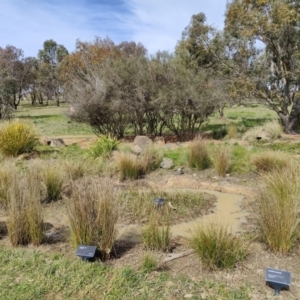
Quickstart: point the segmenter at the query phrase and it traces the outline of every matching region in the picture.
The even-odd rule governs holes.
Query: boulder
[[[141,154],[143,150],[140,146],[136,145],[132,146],[131,149],[132,153],[137,154],[135,155],[140,155]]]
[[[53,139],[47,140],[47,145],[51,146],[52,147],[64,147],[66,146],[63,140],[64,139],[59,138],[57,139]]]
[[[161,161],[160,167],[164,169],[169,169],[174,167],[174,163],[173,163],[172,159],[168,158],[163,158],[162,163]]]
[[[136,145],[142,148],[143,149],[147,147],[148,146],[153,144],[152,140],[149,137],[145,136],[136,136],[134,140],[134,145]]]

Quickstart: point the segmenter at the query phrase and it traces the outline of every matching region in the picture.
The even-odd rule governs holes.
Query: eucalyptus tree
[[[43,44],[43,49],[39,50],[38,55],[39,65],[37,82],[41,93],[46,95],[47,102],[54,97],[58,106],[60,105],[60,97],[59,97],[62,92],[62,84],[60,81],[60,66],[64,58],[68,55],[68,51],[63,45],[57,44],[54,40],[50,39],[51,40],[46,40]]]
[[[300,108],[299,81],[300,29],[300,6],[299,1],[283,0],[233,0],[227,5],[225,31],[236,39],[242,41],[250,42],[264,50],[256,59],[253,63],[253,72],[246,77],[253,83],[253,95],[262,102],[277,113],[282,122],[287,133],[295,133],[299,124]]]

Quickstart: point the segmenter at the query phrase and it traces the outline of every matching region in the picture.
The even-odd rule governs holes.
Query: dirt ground
[[[174,175],[174,171],[166,170],[158,170],[148,175],[143,179],[136,182],[136,186],[153,188],[178,189],[192,189],[196,191],[206,190],[241,196],[240,209],[248,214],[246,220],[240,226],[240,231],[252,237],[253,241],[249,247],[249,255],[244,263],[229,271],[210,271],[204,268],[195,253],[185,252],[189,250],[187,237],[178,235],[172,239],[173,253],[164,253],[152,252],[159,262],[159,266],[156,272],[162,269],[176,275],[180,274],[185,275],[196,281],[206,278],[216,279],[230,286],[239,286],[245,283],[254,288],[252,292],[252,299],[273,299],[274,290],[265,284],[265,267],[290,271],[292,275],[292,284],[289,291],[282,291],[278,299],[300,299],[300,270],[299,249],[295,248],[286,256],[280,256],[269,252],[265,245],[256,238],[255,213],[253,205],[257,192],[257,181],[255,173],[239,176],[230,176],[223,178],[216,177],[211,171],[197,172],[187,169],[183,175]],[[70,258],[75,259],[75,252],[69,241],[69,229],[66,208],[63,201],[59,201],[44,205],[44,219],[46,223],[46,230],[47,242],[38,247],[37,250],[47,253],[59,252]],[[139,267],[146,252],[140,243],[136,244],[118,240],[116,244],[114,257],[108,263],[118,268],[127,265]],[[0,224],[2,235],[0,246],[11,247],[5,228],[5,223],[7,219],[5,212],[0,211]],[[180,253],[189,253],[182,257],[164,262],[167,258],[171,258]],[[115,185],[127,185],[126,181],[121,183],[118,179],[112,178]],[[86,145],[89,141],[84,140],[82,144]],[[213,209],[207,213],[214,214]],[[30,244],[27,248],[34,248]]]

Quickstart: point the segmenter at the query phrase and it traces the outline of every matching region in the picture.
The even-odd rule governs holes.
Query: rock
[[[160,167],[164,169],[168,169],[173,168],[174,164],[172,160],[173,159],[167,158],[163,158],[162,163],[161,161]]]
[[[64,139],[59,138],[57,139],[53,139],[47,140],[47,145],[51,146],[52,147],[64,147],[66,146],[63,140]]]
[[[134,140],[134,144],[142,148],[143,149],[147,147],[148,146],[153,144],[152,140],[149,137],[145,136],[136,136]]]
[[[175,171],[177,175],[181,175],[184,174],[183,169],[183,167],[178,167],[178,168],[173,171]]]
[[[188,294],[184,295],[184,298],[192,298],[194,296],[191,294]]]
[[[140,146],[136,145],[132,146],[131,149],[132,153],[137,154],[135,155],[140,155],[143,150]]]

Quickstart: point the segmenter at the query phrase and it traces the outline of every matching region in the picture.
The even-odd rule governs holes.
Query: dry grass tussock
[[[224,146],[219,147],[214,151],[213,158],[213,163],[214,167],[217,172],[218,175],[224,177],[229,170],[230,168],[231,160],[231,156],[230,149],[226,146],[222,145]]]
[[[271,172],[262,174],[260,178],[262,185],[259,190],[258,207],[259,211],[258,218],[258,224],[260,225],[261,235],[264,240],[272,251],[284,254],[288,253],[296,240],[299,236],[299,225],[300,219],[299,215],[300,203],[300,176],[299,165],[294,163],[283,169],[275,169]]]
[[[209,167],[211,163],[209,153],[206,142],[200,140],[196,141],[195,141],[190,145],[188,153],[188,163],[189,167],[198,169],[199,170],[203,170]]]
[[[273,140],[281,137],[282,133],[283,133],[283,129],[281,125],[278,120],[273,120],[264,124],[263,126],[257,127],[252,128],[245,133],[243,137],[243,139],[249,141],[249,142],[253,142],[257,141],[256,137],[261,137],[262,140]]]
[[[213,223],[206,226],[199,226],[195,228],[192,232],[192,236],[190,242],[191,247],[195,250],[204,265],[210,269],[214,270],[215,269],[232,268],[238,263],[242,261],[246,258],[248,251],[248,244],[241,238],[234,235],[229,231],[228,227],[220,224]]]
[[[22,245],[26,245],[31,242],[34,245],[40,245],[44,238],[44,225],[41,210],[42,212],[41,201],[41,190],[39,178],[36,172],[30,171],[30,172],[22,176],[15,174],[10,184],[9,194],[8,217],[7,227],[10,241],[13,246]]]
[[[285,168],[289,167],[291,163],[291,156],[286,153],[278,151],[273,151],[269,150],[271,151],[264,151],[256,154],[252,156],[252,161],[255,166],[257,171],[260,172],[270,172],[277,169],[279,170]]]
[[[3,122],[0,126],[0,151],[3,155],[8,156],[17,156],[23,153],[29,152],[33,150],[39,143],[39,137],[35,130],[33,126],[26,122],[18,120],[9,121]]]
[[[105,260],[109,258],[113,247],[116,236],[116,224],[118,217],[118,210],[113,187],[107,182],[105,180],[100,184],[92,180],[83,180],[81,184],[72,182],[72,193],[67,202],[68,215],[71,229],[71,237],[75,246],[82,244],[93,245],[97,247],[101,253],[102,259]]]

